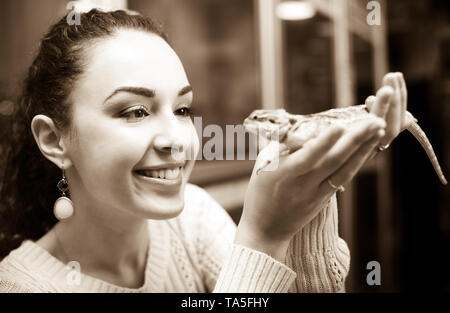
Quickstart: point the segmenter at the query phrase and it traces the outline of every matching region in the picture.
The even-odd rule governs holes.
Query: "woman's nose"
[[[184,149],[182,139],[175,136],[167,135],[158,135],[154,140],[153,144],[156,150],[166,153],[181,153]]]

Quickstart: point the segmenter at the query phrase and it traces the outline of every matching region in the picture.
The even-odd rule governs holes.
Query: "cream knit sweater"
[[[338,234],[336,197],[332,198],[312,221],[296,234],[290,244],[285,264],[279,262],[265,254],[233,243],[236,226],[225,210],[202,189],[190,184],[186,186],[185,199],[185,207],[182,213],[174,219],[159,221],[149,220],[149,230],[150,246],[147,261],[144,284],[138,290],[116,286],[91,276],[83,274],[82,267],[77,281],[73,276],[75,272],[32,241],[24,241],[20,247],[12,251],[0,264],[0,292],[213,292],[333,292],[344,291],[344,279],[348,273],[350,258],[347,246]]]

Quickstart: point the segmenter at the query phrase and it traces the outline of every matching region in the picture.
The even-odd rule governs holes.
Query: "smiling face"
[[[197,135],[189,114],[192,100],[192,92],[181,61],[169,45],[159,36],[145,32],[129,30],[120,30],[112,37],[101,39],[87,50],[85,70],[76,83],[71,94],[72,112],[71,129],[66,138],[69,157],[74,165],[67,170],[72,197],[75,201],[91,208],[99,208],[103,211],[130,214],[137,217],[161,219],[173,217],[180,213],[184,205],[184,188],[192,169],[199,144]]]

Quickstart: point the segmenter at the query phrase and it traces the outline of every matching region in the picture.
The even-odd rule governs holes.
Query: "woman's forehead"
[[[157,35],[142,31],[128,30],[121,30],[114,36],[101,40],[91,47],[87,52],[87,59],[85,71],[82,76],[87,84],[93,83],[107,85],[111,88],[121,85],[141,85],[155,89],[172,87],[177,88],[181,85],[188,85],[188,81],[182,64],[179,58],[173,49],[168,45],[166,41]]]

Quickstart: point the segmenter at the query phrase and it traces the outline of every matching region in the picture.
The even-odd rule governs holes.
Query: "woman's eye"
[[[174,112],[178,115],[184,116],[186,117],[191,116],[193,115],[193,111],[192,109],[187,107],[184,107],[179,109]]]
[[[137,121],[142,119],[149,115],[146,108],[144,107],[137,107],[126,110],[120,116],[127,119],[129,121]]]

